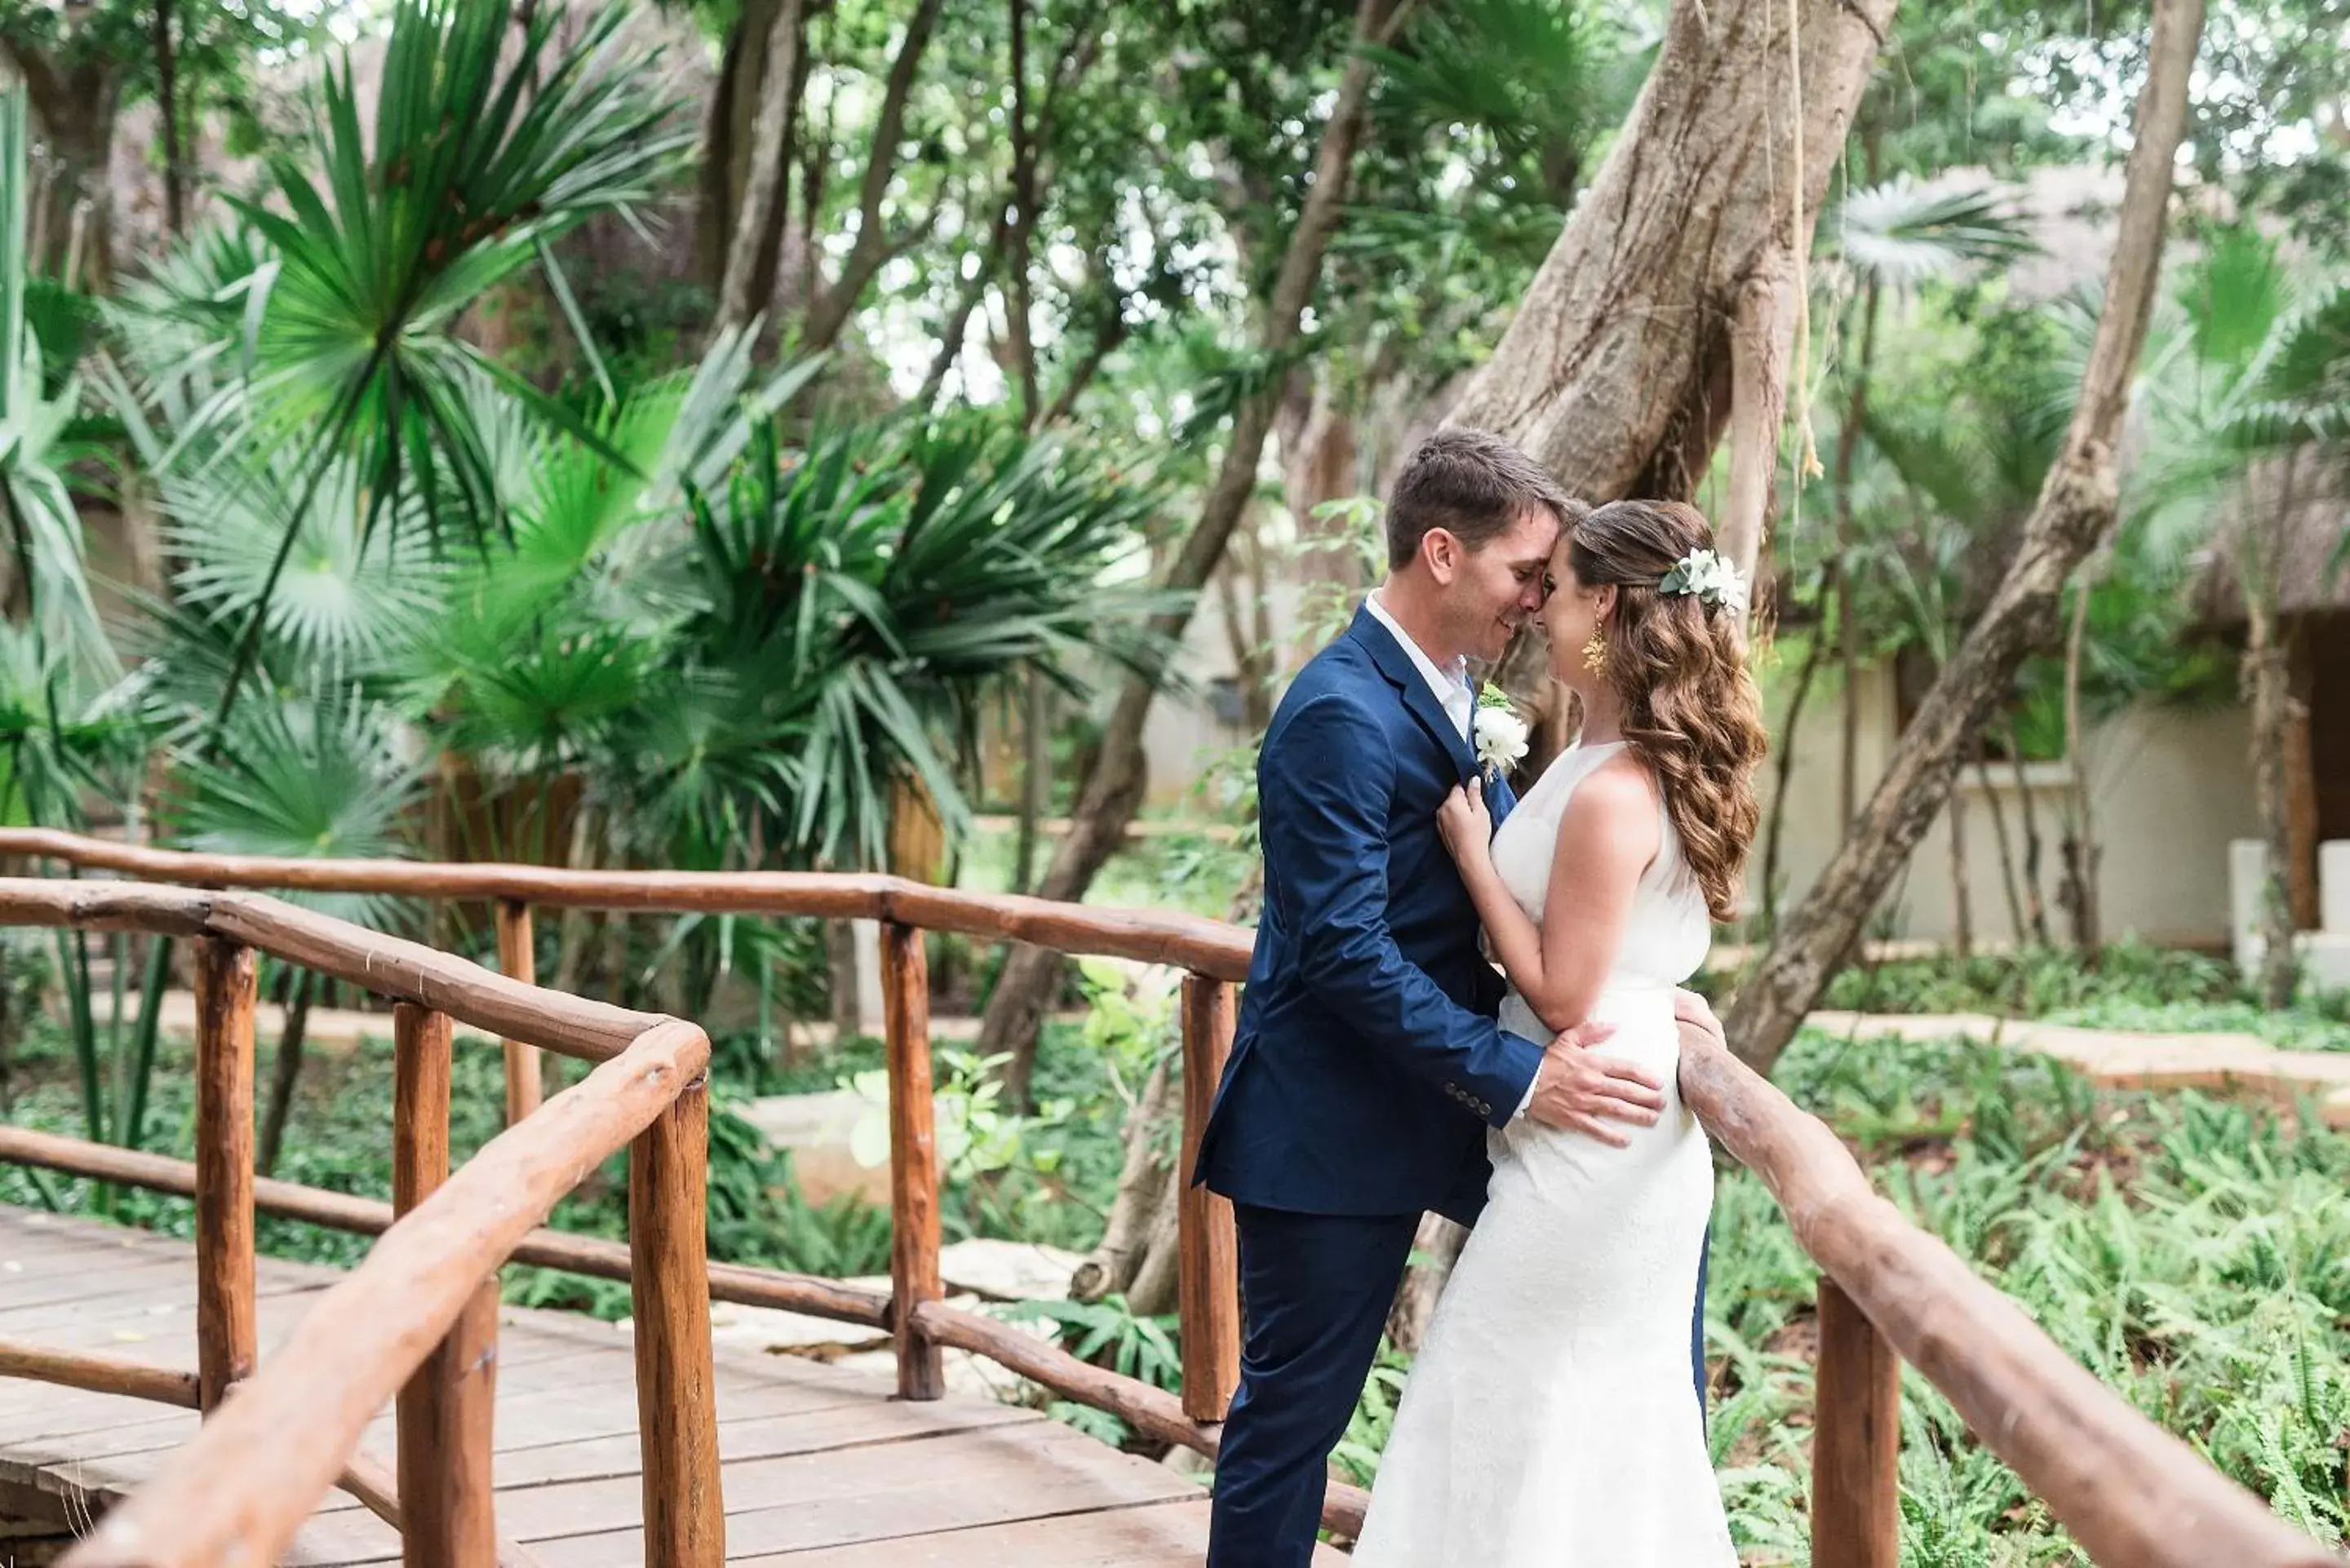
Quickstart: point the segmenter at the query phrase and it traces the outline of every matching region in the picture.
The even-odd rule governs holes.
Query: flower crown
[[[1749,587],[1733,564],[1711,549],[1696,549],[1684,556],[1659,583],[1659,591],[1665,596],[1691,595],[1699,597],[1711,608],[1743,616],[1749,605]]]

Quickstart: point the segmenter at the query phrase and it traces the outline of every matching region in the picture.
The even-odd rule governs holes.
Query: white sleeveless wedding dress
[[[1711,940],[1710,917],[1667,818],[1659,852],[1638,885],[1621,950],[1593,1013],[1618,1030],[1599,1050],[1638,1064],[1665,1085],[1666,1110],[1653,1128],[1624,1127],[1632,1143],[1620,1149],[1521,1118],[1491,1137],[1494,1169],[1488,1205],[1463,1250],[1410,1375],[1353,1561],[1357,1568],[1735,1568],[1736,1559],[1709,1458],[1690,1364],[1690,1322],[1713,1188],[1709,1142],[1679,1096],[1672,990],[1698,970]],[[1620,742],[1571,749],[1549,767],[1496,835],[1492,852],[1503,880],[1523,910],[1540,924],[1561,813],[1576,783],[1622,749]],[[1503,1028],[1536,1040],[1551,1034],[1513,990],[1500,1014]]]

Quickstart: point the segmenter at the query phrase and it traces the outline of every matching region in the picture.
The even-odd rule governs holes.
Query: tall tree
[[[800,326],[799,346],[806,351],[821,350],[834,345],[882,264],[918,240],[930,225],[930,218],[892,226],[884,209],[901,162],[908,108],[917,76],[939,19],[942,0],[918,0],[892,55],[858,193],[854,237],[833,278],[816,288]]]
[[[1731,1044],[1747,1062],[1766,1069],[1776,1059],[1861,933],[1877,902],[1947,799],[1970,741],[1989,719],[2025,657],[2054,639],[2062,592],[2074,571],[2114,525],[2119,506],[2115,446],[2155,300],[2174,165],[2187,115],[2188,88],[2202,26],[2203,0],[2157,0],[2146,84],[2141,93],[2115,249],[2086,370],[2064,442],[2002,580],[1986,607],[1925,697],[1852,834],[1777,933],[1758,971],[1741,989],[1729,1020]]]
[[[741,327],[772,298],[780,248],[782,217],[793,161],[791,130],[798,110],[798,88],[802,78],[805,17],[803,0],[778,0],[763,43],[763,67],[747,171],[731,217],[713,332]],[[738,76],[743,67],[730,60]],[[722,151],[712,161],[723,163]]]
[[[323,13],[317,6],[286,7],[271,0],[239,5],[191,5],[169,0],[80,0],[64,5],[0,4],[0,46],[32,101],[45,166],[44,199],[33,223],[35,270],[61,278],[74,260],[77,286],[105,293],[112,282],[115,194],[109,187],[108,166],[121,110],[146,97],[158,102],[166,226],[176,234],[184,218],[190,171],[185,144],[199,132],[206,109],[224,109],[248,130],[256,130],[247,86],[257,58],[287,50],[322,26]]]
[[[1298,347],[1331,237],[1338,226],[1357,151],[1366,132],[1377,66],[1362,47],[1388,45],[1409,8],[1412,0],[1359,0],[1353,30],[1354,43],[1321,134],[1309,185],[1258,322],[1252,349],[1261,366],[1280,367]],[[1164,672],[1164,651],[1123,681],[1070,826],[1059,842],[1038,891],[1044,898],[1077,899],[1119,845],[1149,784],[1142,731]],[[1154,618],[1150,629],[1171,649],[1187,629],[1199,592],[1209,583],[1253,491],[1280,391],[1278,374],[1252,376],[1235,402],[1221,462],[1198,517],[1162,578],[1162,587],[1181,598]],[[1065,960],[1046,950],[1018,946],[1006,960],[983,1023],[980,1055],[1008,1054],[1007,1094],[1024,1102],[1041,1017],[1062,981]]]
[[[1807,248],[1819,207],[1894,11],[1894,0],[1728,6],[1679,0],[1669,14],[1658,61],[1623,132],[1533,282],[1493,356],[1452,411],[1451,422],[1496,430],[1546,463],[1573,493],[1589,499],[1690,495],[1731,415],[1735,372],[1742,360],[1765,378],[1783,382],[1801,299],[1794,259]],[[1763,418],[1750,428],[1775,451],[1778,423]],[[1758,385],[1744,395],[1765,406],[1783,394]],[[1790,12],[1800,15],[1800,33],[1790,37]]]

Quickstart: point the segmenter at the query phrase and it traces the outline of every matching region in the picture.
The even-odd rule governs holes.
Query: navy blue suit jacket
[[[1232,1048],[1192,1177],[1239,1203],[1306,1213],[1365,1216],[1436,1210],[1466,1223],[1482,1208],[1489,1174],[1485,1131],[1510,1121],[1542,1063],[1542,1046],[1500,1030],[1494,1019],[1505,985],[1479,950],[1480,919],[1435,826],[1439,804],[1476,771],[1473,753],[1398,639],[1364,609],[1347,632],[1305,668],[1280,704],[1262,747],[1258,769],[1265,899]],[[1514,800],[1503,784],[1487,792],[1497,826]]]

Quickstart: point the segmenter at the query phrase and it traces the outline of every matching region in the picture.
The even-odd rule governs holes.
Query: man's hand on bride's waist
[[[1542,1126],[1585,1133],[1613,1147],[1627,1147],[1629,1139],[1620,1127],[1655,1126],[1666,1106],[1661,1084],[1651,1075],[1627,1062],[1593,1049],[1614,1033],[1614,1026],[1596,1020],[1562,1033],[1548,1046],[1524,1115]]]

